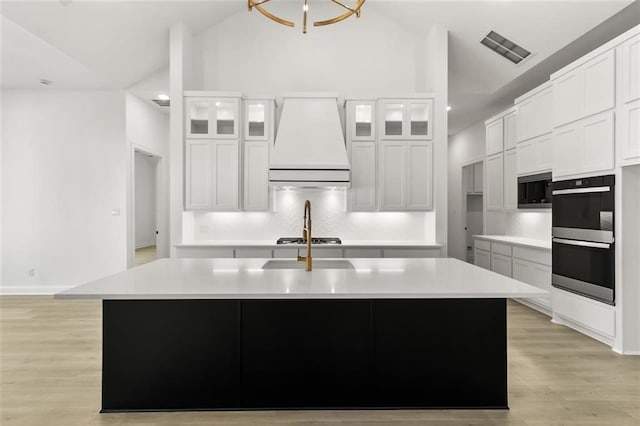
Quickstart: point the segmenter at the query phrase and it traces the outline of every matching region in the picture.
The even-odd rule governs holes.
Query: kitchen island
[[[122,411],[365,408],[507,408],[506,298],[546,296],[543,290],[454,259],[364,259],[314,260],[314,271],[299,270],[291,260],[249,259],[163,259],[56,294],[58,298],[103,299],[103,412]]]

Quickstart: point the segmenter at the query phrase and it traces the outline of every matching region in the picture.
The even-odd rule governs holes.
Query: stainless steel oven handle
[[[553,190],[551,195],[579,194],[586,193],[611,192],[611,186],[604,186],[602,187],[595,187],[579,188],[573,189]]]
[[[609,249],[612,245],[607,243],[602,243],[582,241],[572,240],[557,238],[552,238],[552,242],[570,245],[587,247],[598,248]]]

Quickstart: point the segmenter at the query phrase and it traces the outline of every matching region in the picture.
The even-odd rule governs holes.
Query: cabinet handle
[[[578,246],[609,249],[611,245],[607,243],[602,243],[582,241],[562,239],[560,238],[552,238],[552,242],[563,244]]]

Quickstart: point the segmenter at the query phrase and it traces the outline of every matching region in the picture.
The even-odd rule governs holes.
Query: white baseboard
[[[0,295],[53,295],[61,291],[66,290],[74,286],[0,286]]]
[[[560,315],[555,311],[551,321],[551,322],[555,324],[563,325],[581,333],[596,340],[609,346],[613,349],[614,345],[614,338],[605,335],[591,328]]]

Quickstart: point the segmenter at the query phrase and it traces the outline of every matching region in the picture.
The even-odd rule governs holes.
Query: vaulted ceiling
[[[2,17],[2,87],[40,87],[40,78],[52,80],[58,88],[138,89],[141,94],[153,92],[157,86],[167,82],[162,70],[167,67],[169,50],[168,29],[174,22],[183,21],[197,34],[235,13],[246,10],[246,2],[241,0],[173,1],[95,1],[71,0],[49,1],[5,1],[0,4]],[[533,71],[559,51],[633,2],[629,0],[553,1],[512,0],[488,1],[368,0],[363,10],[363,19],[366,19],[366,8],[373,8],[418,34],[426,34],[432,24],[439,24],[449,30],[449,101],[452,107],[449,121],[450,133],[454,133],[492,113],[491,109],[515,94],[541,75]],[[530,58],[517,66],[481,45],[480,40],[491,30],[500,33],[534,53]],[[151,85],[143,80],[152,75]]]

